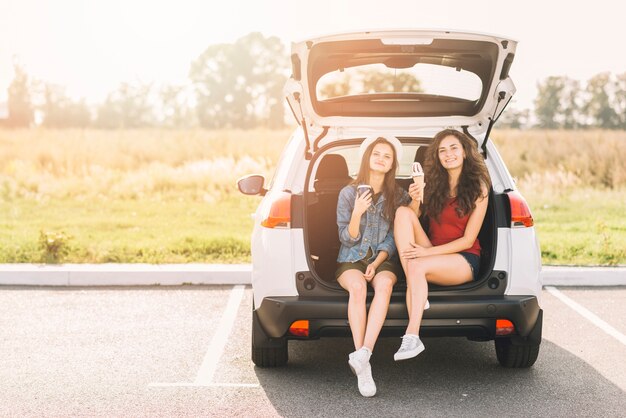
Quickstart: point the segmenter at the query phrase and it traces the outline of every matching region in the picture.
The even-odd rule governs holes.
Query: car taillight
[[[530,227],[534,225],[533,218],[528,205],[524,198],[519,192],[515,191],[511,191],[507,193],[509,198],[511,211],[511,227]]]
[[[289,329],[289,331],[292,335],[296,336],[307,337],[309,336],[309,321],[307,320],[300,320],[293,322]]]
[[[261,225],[268,228],[290,228],[290,218],[291,194],[287,192],[280,192],[275,195],[270,197],[271,199],[268,213],[266,217],[261,221]]]
[[[500,336],[513,334],[515,332],[515,328],[513,323],[509,320],[505,319],[497,319],[496,322],[496,335]]]

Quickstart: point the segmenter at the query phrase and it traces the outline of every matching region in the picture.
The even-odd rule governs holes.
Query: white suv
[[[515,54],[516,41],[491,35],[445,31],[402,30],[351,33],[312,39],[292,45],[292,75],[285,87],[286,98],[299,125],[285,147],[272,182],[265,189],[263,176],[250,175],[237,182],[241,193],[264,196],[256,212],[252,243],[254,308],[252,319],[252,361],[259,367],[283,366],[288,360],[288,341],[351,335],[347,319],[348,294],[334,280],[339,243],[336,220],[338,191],[355,177],[359,165],[358,146],[365,138],[375,135],[397,137],[405,148],[396,178],[399,185],[409,188],[411,163],[419,160],[434,135],[444,128],[457,128],[476,140],[484,156],[492,182],[488,209],[479,237],[482,253],[477,281],[458,286],[448,287],[429,286],[430,309],[424,312],[420,336],[459,336],[478,341],[495,340],[497,359],[505,367],[531,367],[538,357],[542,328],[540,252],[530,211],[493,144],[488,139],[491,128],[516,90],[508,74]],[[381,336],[401,336],[409,321],[405,301],[406,285],[402,277],[395,287]]]

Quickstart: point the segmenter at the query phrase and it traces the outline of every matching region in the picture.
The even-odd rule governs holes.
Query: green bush
[[[64,257],[68,255],[70,250],[69,245],[69,241],[71,237],[63,232],[56,232],[44,231],[40,231],[38,245],[41,252],[41,262],[46,263],[60,263]]]

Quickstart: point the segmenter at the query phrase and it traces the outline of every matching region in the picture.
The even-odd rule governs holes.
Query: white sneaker
[[[422,352],[425,348],[419,337],[417,335],[409,334],[405,334],[402,338],[402,343],[398,351],[394,355],[394,360],[396,361],[408,359],[415,357]]]
[[[427,299],[424,307],[424,310],[428,310],[430,308],[430,304],[428,300]]]
[[[354,352],[349,354],[349,359],[348,363],[353,373],[358,376],[369,363],[369,360],[371,356],[371,352],[363,346],[362,348]]]
[[[368,361],[367,363],[361,372],[357,374],[359,392],[365,397],[373,397],[376,393],[376,386],[372,376],[371,366]]]

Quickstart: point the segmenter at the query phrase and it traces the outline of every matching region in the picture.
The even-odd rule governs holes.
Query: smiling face
[[[370,158],[370,170],[378,172],[384,174],[388,172],[392,167],[394,159],[394,153],[393,148],[390,144],[384,143],[379,143],[374,146]]]
[[[438,153],[439,161],[446,170],[451,170],[461,168],[464,160],[466,156],[463,147],[460,142],[455,136],[450,135],[443,138],[438,148]]]

